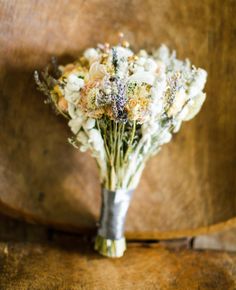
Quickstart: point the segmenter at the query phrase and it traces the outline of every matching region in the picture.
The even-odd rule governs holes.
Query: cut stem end
[[[126,241],[124,237],[120,239],[116,240],[108,239],[102,237],[98,235],[96,238],[95,243],[95,250],[97,251],[102,255],[107,257],[116,258],[122,257],[126,249]]]

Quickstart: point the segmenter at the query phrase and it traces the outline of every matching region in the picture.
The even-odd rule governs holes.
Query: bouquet
[[[121,39],[117,45],[111,47],[108,43],[98,44],[96,48],[89,48],[73,63],[58,66],[54,58],[52,62],[52,66],[41,73],[35,72],[35,79],[39,89],[47,95],[47,102],[52,104],[55,110],[66,118],[73,135],[68,141],[82,152],[89,150],[96,161],[99,171],[102,190],[102,204],[98,232],[95,242],[95,249],[103,255],[110,257],[118,257],[122,256],[126,248],[124,233],[125,218],[133,192],[138,184],[147,160],[158,152],[163,144],[167,143],[171,140],[173,133],[178,132],[183,121],[187,121],[193,118],[199,111],[206,97],[203,91],[207,75],[205,70],[192,66],[188,59],[183,61],[176,58],[176,53],[171,51],[164,45],[150,53],[143,49],[136,53],[131,50],[127,41]]]

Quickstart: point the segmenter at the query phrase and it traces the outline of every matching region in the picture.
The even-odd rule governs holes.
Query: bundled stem
[[[135,150],[136,120],[128,123],[122,122],[117,122],[113,120],[105,119],[101,120],[97,120],[97,128],[100,132],[103,137],[105,150],[106,154],[107,164],[107,178],[104,183],[105,187],[111,190],[115,190],[123,187],[124,174],[127,174],[126,170],[129,156]]]

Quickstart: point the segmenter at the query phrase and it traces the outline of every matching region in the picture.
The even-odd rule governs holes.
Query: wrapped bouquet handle
[[[89,150],[96,161],[99,171],[102,187],[102,206],[97,238],[95,242],[95,249],[103,255],[110,257],[122,257],[126,247],[124,233],[125,218],[133,191],[138,185],[141,175],[147,161],[160,150],[163,144],[168,143],[176,132],[180,129],[182,122],[192,119],[199,111],[207,95],[203,91],[207,76],[206,70],[192,66],[189,60],[182,61],[176,58],[176,54],[163,45],[149,54],[146,50],[142,49],[136,53],[129,48],[129,43],[123,39],[123,35],[121,33],[119,43],[113,47],[108,43],[100,44],[95,48],[88,48],[74,63],[58,66],[54,59],[51,67],[41,73],[35,72],[35,79],[39,89],[47,95],[47,102],[51,103],[56,111],[68,119],[68,123],[73,135],[68,141],[82,152]]]
[[[111,257],[121,257],[126,249],[126,244],[124,234],[124,229],[127,211],[132,197],[133,190],[120,189],[115,191],[111,191],[104,188],[102,188],[102,203],[100,219],[99,223],[98,232],[95,243],[95,249],[103,255]]]

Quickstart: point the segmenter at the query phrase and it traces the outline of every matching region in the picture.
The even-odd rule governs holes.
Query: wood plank
[[[38,289],[135,289],[198,290],[213,290],[233,290],[236,286],[236,255],[223,252],[213,252],[209,251],[201,252],[186,250],[174,251],[158,246],[153,247],[146,245],[138,246],[134,244],[128,244],[128,250],[123,258],[115,260],[101,257],[93,251],[90,245],[86,245],[75,240],[76,244],[72,245],[58,244],[43,245],[31,243],[0,243],[0,256],[2,268],[0,275],[0,285],[1,289],[11,290]]]
[[[225,250],[229,251],[236,252],[236,228],[233,228],[229,230],[220,231],[220,232],[208,235],[201,235],[195,238],[194,241],[194,248],[197,249],[208,249],[221,250]]]
[[[99,211],[100,203],[98,176],[94,161],[88,155],[80,153],[65,142],[70,133],[63,119],[53,115],[49,107],[44,106],[41,95],[36,92],[32,77],[35,68],[43,68],[53,54],[63,61],[73,58],[84,48],[105,41],[115,42],[117,32],[122,30],[136,49],[143,47],[151,49],[163,42],[178,51],[180,57],[188,57],[198,66],[204,67],[209,73],[207,88],[208,98],[201,113],[194,121],[185,124],[172,143],[165,146],[160,154],[150,161],[135,195],[128,214],[127,229],[130,238],[147,238],[152,235],[156,238],[168,238],[205,232],[216,224],[226,226],[235,222],[236,211],[235,190],[235,149],[236,139],[235,112],[236,106],[235,91],[236,57],[235,42],[236,20],[234,16],[236,11],[236,1],[226,0],[223,5],[221,0],[187,1],[162,0],[136,1],[134,5],[129,1],[84,1],[80,0],[24,1],[0,1],[0,19],[1,23],[0,40],[1,45],[0,54],[0,122],[1,126],[0,139],[0,202],[7,212],[30,221],[43,223],[66,229],[83,230],[94,230]]]
[[[177,242],[170,244],[152,242],[134,243],[128,243],[128,249],[123,258],[119,259],[109,259],[98,255],[92,248],[93,241],[91,237],[86,237],[50,230],[42,226],[26,224],[0,215],[0,260],[1,264],[0,279],[0,289],[8,290],[43,289],[128,289],[193,290],[197,289],[206,290],[211,289],[218,290],[233,290],[236,286],[236,253],[228,253],[224,251],[199,251],[187,250],[183,244]]]

